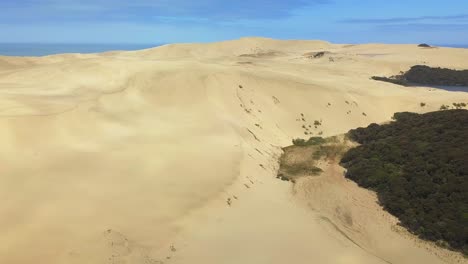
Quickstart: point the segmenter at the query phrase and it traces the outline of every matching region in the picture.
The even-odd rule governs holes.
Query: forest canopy
[[[399,85],[406,86],[418,85],[441,86],[468,86],[468,70],[457,70],[437,67],[437,68],[424,65],[415,65],[406,72],[399,75],[388,77],[382,77],[376,76],[370,77],[374,80],[388,82]]]
[[[434,68],[424,65],[417,65],[412,67],[409,71],[404,74],[404,78],[411,83],[430,85],[455,86],[468,86],[468,70],[456,70],[444,68]]]
[[[400,220],[401,224],[417,235],[424,239],[435,241],[440,245],[461,251],[468,255],[468,110],[449,110],[423,114],[407,113],[396,113],[394,117],[395,121],[384,125],[372,124],[365,128],[360,128],[349,131],[348,136],[361,145],[348,151],[341,160],[342,165],[347,169],[346,177],[354,181],[363,187],[371,189],[377,192],[379,200],[383,207]]]

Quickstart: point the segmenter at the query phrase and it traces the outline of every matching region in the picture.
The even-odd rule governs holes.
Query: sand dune
[[[423,88],[407,88],[370,80],[371,75],[393,75],[415,64],[461,68],[468,68],[468,49],[421,49],[413,45],[338,45],[320,41],[282,41],[258,38],[246,38],[234,41],[206,44],[174,44],[147,50],[84,55],[72,54],[30,58],[0,57],[0,196],[0,263],[48,263],[113,263],[246,263],[454,263],[466,261],[460,256],[418,240],[398,228],[395,220],[378,207],[374,195],[343,179],[341,168],[331,164],[317,182],[302,181],[294,186],[275,178],[282,147],[289,145],[292,138],[305,137],[303,125],[313,127],[314,120],[322,120],[322,125],[313,131],[315,135],[331,136],[374,122],[386,122],[397,111],[430,111],[454,102],[468,102],[468,94]],[[343,213],[353,215],[353,228],[348,228],[342,220]],[[309,58],[305,53],[329,51],[322,58]]]

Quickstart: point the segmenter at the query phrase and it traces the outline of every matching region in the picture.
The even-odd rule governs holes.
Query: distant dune
[[[74,54],[39,57],[0,57],[0,196],[0,263],[94,264],[219,263],[245,264],[322,263],[467,263],[463,257],[419,240],[398,227],[396,220],[377,206],[375,195],[342,178],[342,168],[333,166],[325,167],[326,182],[306,188],[276,179],[282,147],[290,145],[293,138],[315,135],[331,136],[341,134],[359,126],[389,121],[393,113],[404,111],[424,112],[438,110],[441,105],[468,101],[468,93],[444,91],[420,87],[404,87],[372,80],[370,76],[393,76],[416,64],[468,70],[468,49],[421,49],[414,45],[341,45],[320,41],[284,41],[260,38],[245,38],[239,40],[206,44],[173,44],[147,50],[84,55]],[[353,224],[350,229],[344,224],[350,216]],[[324,51],[322,56],[309,56]],[[315,129],[314,121],[322,124]]]

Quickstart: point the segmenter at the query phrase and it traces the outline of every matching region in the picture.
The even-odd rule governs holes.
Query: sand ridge
[[[3,202],[0,206],[0,263],[265,263],[386,263],[453,263],[464,261],[456,254],[423,246],[410,236],[394,231],[395,225],[375,203],[375,196],[336,178],[341,169],[331,166],[322,177],[336,175],[325,182],[312,193],[300,192],[307,182],[295,186],[275,179],[281,148],[290,144],[292,138],[316,135],[331,136],[374,122],[386,122],[397,111],[427,112],[454,102],[468,102],[468,94],[421,88],[407,88],[370,80],[371,75],[391,75],[423,62],[432,66],[468,68],[468,51],[463,49],[421,49],[413,45],[341,45],[318,41],[283,41],[259,38],[245,38],[240,40],[205,44],[175,44],[139,51],[83,55],[69,54],[34,58],[0,57],[0,129],[1,159],[0,194]],[[352,222],[359,226],[359,232],[347,229],[338,219],[347,212],[360,216]],[[304,53],[329,51],[321,58],[308,58]],[[312,200],[314,211],[308,206],[307,200]],[[376,219],[374,225],[366,224],[370,219]],[[323,123],[315,129],[315,120]],[[353,196],[358,202],[346,202]]]

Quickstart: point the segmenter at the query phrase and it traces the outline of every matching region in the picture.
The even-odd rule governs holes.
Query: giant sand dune
[[[417,64],[459,69],[468,69],[468,49],[436,48],[420,48],[415,45],[340,45],[319,41],[283,41],[259,38],[247,38],[233,41],[207,44],[174,44],[141,51],[94,54],[69,54],[40,57],[0,57],[0,263],[17,264],[124,264],[191,263],[195,264],[372,263],[467,263],[461,255],[419,240],[397,225],[397,220],[381,209],[374,194],[343,178],[343,169],[333,162],[324,165],[322,176],[300,180],[294,184],[276,179],[282,147],[290,145],[293,138],[306,137],[303,126],[309,128],[311,135],[339,135],[359,126],[390,121],[393,113],[400,111],[424,112],[438,110],[441,105],[468,101],[468,94],[418,87],[405,87],[371,80],[370,76],[392,76]],[[321,120],[322,126],[314,127],[314,120]]]

